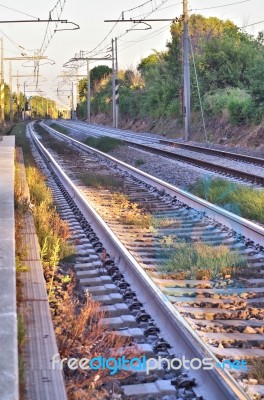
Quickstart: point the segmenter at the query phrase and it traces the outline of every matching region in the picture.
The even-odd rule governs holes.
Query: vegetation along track
[[[147,151],[185,162],[212,172],[229,177],[232,177],[245,182],[248,182],[262,186],[264,185],[264,159],[262,158],[213,149],[192,144],[177,142],[170,140],[166,140],[160,136],[148,134],[133,134],[133,133],[95,125],[90,125],[81,122],[63,121],[58,120],[56,124],[68,129],[72,132],[81,132],[87,135],[96,137],[104,135],[120,139],[132,145]]]
[[[83,174],[88,172],[94,177],[105,176],[109,189],[91,186],[82,188],[83,195],[76,194],[66,175],[57,166],[62,184],[67,183],[69,193],[76,201],[82,213],[86,216],[88,207],[86,197],[107,224],[108,229],[100,218],[100,227],[95,221],[95,217],[88,214],[89,223],[96,225],[95,230],[107,250],[115,259],[120,258],[120,272],[133,283],[133,290],[144,305],[146,312],[137,314],[139,321],[149,321],[148,314],[154,316],[163,337],[171,344],[175,354],[182,354],[192,358],[209,354],[215,361],[215,354],[221,359],[254,359],[249,374],[239,372],[238,380],[244,379],[245,390],[262,390],[261,385],[249,385],[263,383],[261,376],[250,380],[257,359],[263,357],[263,307],[263,228],[257,226],[161,181],[70,138],[56,132],[56,136],[73,144],[76,150],[61,141],[59,146],[43,136],[43,143],[48,140],[50,146],[59,151],[63,149],[64,154],[55,155],[68,173],[84,178]],[[197,393],[205,398],[225,399],[246,398],[228,374],[220,368],[216,371],[191,371],[190,375],[197,377]],[[79,274],[84,286],[89,286],[89,272],[81,265]],[[177,254],[189,253],[191,246],[194,250],[194,258],[186,261],[177,259]],[[133,296],[119,274],[121,281],[119,291],[126,297]],[[117,179],[122,193],[114,193],[115,183],[110,179]],[[204,262],[204,266],[198,263],[196,269],[189,267],[198,260]],[[136,302],[134,311],[139,311],[141,305]],[[155,332],[155,327],[148,326],[149,332]],[[53,165],[53,160],[42,150]],[[54,129],[46,128],[54,135]],[[181,265],[180,269],[174,269],[175,265]],[[229,384],[234,392],[228,392]],[[99,279],[103,287],[104,278]],[[157,348],[164,351],[166,346]],[[134,308],[132,300],[129,308]],[[227,262],[220,268],[222,262]]]

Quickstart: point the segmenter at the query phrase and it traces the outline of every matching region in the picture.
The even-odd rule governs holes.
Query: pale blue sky
[[[41,87],[48,96],[55,98],[58,81],[56,77],[63,69],[62,65],[81,50],[90,51],[98,45],[112,28],[113,24],[104,22],[105,19],[117,19],[123,10],[127,10],[147,2],[146,0],[66,0],[65,7],[61,18],[80,24],[81,29],[76,31],[62,31],[55,34],[45,53],[57,63],[52,66],[42,66],[40,72],[46,80]],[[151,30],[143,31],[136,30],[128,33],[121,37],[119,41],[119,68],[124,68],[137,65],[141,58],[151,53],[152,49],[164,50],[166,43],[170,38],[168,22],[154,22]],[[0,24],[0,36],[4,36],[5,57],[13,57],[18,56],[22,53],[33,54],[27,50],[19,49],[16,44],[22,46],[26,49],[40,49],[46,28],[46,24],[36,23],[29,24]],[[239,4],[216,8],[212,8],[208,10],[192,11],[207,16],[216,16],[222,19],[230,19],[240,26],[264,20],[264,0],[250,0]],[[0,0],[1,20],[29,19],[30,17],[8,9],[2,6],[10,7],[39,18],[46,19],[50,10],[55,6],[57,0],[48,0],[41,2],[34,0],[26,0],[22,2],[18,0]],[[151,14],[150,18],[173,18],[182,14],[182,5],[180,1],[174,0],[151,0],[153,1],[140,8],[125,14],[125,18],[139,17],[148,13],[157,6],[162,5],[159,9]],[[236,2],[240,0],[189,0],[189,8],[194,10],[198,8],[216,7]],[[112,36],[118,36],[126,32],[131,25],[120,22],[104,44],[103,48],[107,47],[111,40]],[[13,71],[19,70],[19,74],[29,74],[33,69],[22,67],[22,62],[16,60],[13,64]],[[248,28],[248,32],[255,33],[264,29],[264,23]],[[8,81],[8,63],[5,61],[6,79]],[[78,73],[84,73],[85,69],[81,68]],[[28,78],[20,78],[21,83]],[[14,43],[7,39],[5,35],[9,37]],[[70,89],[66,84],[65,89]]]

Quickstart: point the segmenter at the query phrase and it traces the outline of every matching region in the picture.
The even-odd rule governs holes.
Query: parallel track
[[[156,201],[160,208],[156,214],[156,218],[171,218],[172,222],[181,222],[181,231],[193,237],[200,235],[202,230],[206,238],[206,232],[217,241],[217,235],[221,235],[221,242],[243,252],[253,266],[258,268],[263,265],[263,255],[259,253],[263,242],[263,229],[253,224],[179,190],[172,186],[141,172],[99,152],[61,134],[56,135],[84,150],[95,154],[101,158],[107,158],[109,166],[115,164],[115,170],[120,171],[131,186],[131,196],[141,197],[145,192],[146,201],[152,202]],[[153,281],[162,287],[166,281],[160,282],[154,273],[151,280],[149,274],[144,271],[131,255],[142,258],[142,265],[154,265],[154,261],[150,258],[149,263],[144,262],[149,256],[148,239],[145,239],[146,243],[145,249],[135,249],[131,242],[124,238],[124,242],[129,251],[120,242],[99,217],[100,228],[97,221],[95,230],[108,251],[112,250],[114,254],[121,256],[121,263],[125,262],[123,269],[134,284],[136,281],[135,291],[144,298],[143,302],[146,309],[151,315],[155,315],[155,320],[159,326],[166,326],[166,331],[164,335],[174,348],[181,344],[181,353],[197,357],[196,349],[199,354],[209,354],[213,357],[214,346],[209,350],[202,342],[199,336],[191,330],[189,326],[168,299],[179,302],[181,296],[189,291],[177,289],[173,293],[168,293],[168,285],[162,293]],[[211,376],[205,381],[213,387],[200,389],[204,398],[218,392],[217,397],[208,397],[218,399],[247,398],[229,375],[222,371],[213,371]],[[35,138],[35,142],[53,165],[60,176],[61,181],[66,183],[71,195],[75,197],[84,216],[87,212],[87,201],[75,189],[67,177],[55,163],[48,153]],[[199,282],[193,283],[195,288],[190,291],[208,298],[204,293],[210,294],[210,290],[199,289]],[[250,251],[247,250],[249,242],[241,236],[241,232],[252,241],[253,237],[259,245],[250,244]],[[112,230],[116,229],[117,235],[122,236],[122,232],[113,221],[109,220]],[[137,235],[133,242],[140,242],[140,232],[134,232],[130,230],[131,236]],[[231,293],[235,290],[232,286],[224,289],[224,293]],[[224,351],[215,351],[223,358]],[[206,218],[203,214],[205,210],[211,218]],[[178,332],[178,336],[175,342],[175,328]],[[236,393],[231,395],[229,385]],[[161,191],[165,191],[167,195],[161,197]],[[139,192],[135,194],[136,186],[140,187]],[[198,373],[198,382],[203,378]],[[93,194],[91,190],[89,194],[92,200]],[[190,210],[192,206],[199,211]],[[54,135],[54,131],[49,127],[50,132]],[[185,331],[185,339],[181,336]],[[229,353],[232,357],[231,349],[228,349]],[[239,356],[243,357],[242,349]],[[218,292],[213,287],[213,293]],[[236,292],[243,293],[244,289]],[[216,378],[220,373],[221,379]],[[145,234],[144,238],[151,237]],[[93,214],[92,221],[96,218]],[[225,228],[219,224],[225,224]],[[160,233],[165,234],[161,229]],[[176,233],[177,228],[173,228]]]
[[[64,121],[58,120],[57,123],[71,130],[81,132],[91,136],[108,136],[120,139],[127,143],[143,150],[185,162],[192,165],[230,177],[234,177],[244,181],[259,185],[264,186],[264,170],[261,169],[264,167],[264,159],[234,153],[230,152],[207,148],[190,144],[177,142],[172,140],[166,140],[160,137],[155,137],[147,134],[141,135],[100,126],[87,124],[79,122]],[[241,168],[239,166],[233,167],[228,165],[228,160],[233,160],[252,167],[250,170]],[[201,154],[217,157],[220,160],[207,160],[201,158]],[[181,149],[187,150],[186,153],[176,150]]]

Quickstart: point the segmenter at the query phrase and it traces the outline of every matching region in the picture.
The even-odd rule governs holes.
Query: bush
[[[212,93],[212,92],[205,95],[204,100],[204,109],[207,114],[211,116],[211,115],[222,116],[227,109],[229,120],[232,124],[236,125],[240,125],[248,122],[252,120],[254,116],[254,103],[251,96],[244,90],[237,88],[228,88],[224,89],[219,89]]]
[[[205,199],[210,202],[218,205],[244,218],[246,218],[264,223],[264,190],[256,189],[242,185],[231,183],[220,178],[215,179],[200,179],[195,184],[190,187],[190,191],[194,194]]]
[[[253,116],[253,112],[254,108],[252,99],[249,97],[246,97],[242,98],[234,98],[229,101],[228,106],[228,113],[231,124],[236,125],[241,125],[250,122]]]

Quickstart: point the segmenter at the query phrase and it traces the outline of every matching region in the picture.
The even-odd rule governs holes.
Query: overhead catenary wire
[[[263,23],[264,23],[264,20],[261,21],[260,21],[253,23],[249,24],[239,27],[239,29],[244,29],[244,28],[256,25]]]
[[[118,21],[120,21],[122,17],[122,13],[121,13],[118,19],[114,24],[108,33],[100,43],[90,51],[83,51],[82,54],[85,55],[98,56],[96,55],[100,54],[105,51],[110,46],[108,41],[106,42],[109,37],[111,37],[111,39],[114,37],[113,32],[115,28],[118,24]],[[147,13],[145,15],[143,19],[147,18],[148,16],[157,11],[166,3],[169,1],[167,0],[161,0],[161,3],[157,5],[157,1],[155,0],[155,6]],[[127,31],[123,32],[118,35],[116,35],[117,39],[119,39],[126,35],[129,31],[133,30],[139,23],[135,23],[137,24],[132,25],[131,29],[125,30]],[[72,67],[74,68],[70,71],[70,74],[74,74],[76,70],[76,68],[85,65],[85,62],[81,63],[78,63],[76,67]],[[68,79],[64,81],[63,81],[58,84],[59,89],[65,85],[68,81]],[[135,9],[136,9],[141,6],[140,5],[134,8]],[[146,2],[143,4],[152,3],[150,2]],[[111,36],[112,33],[112,37]]]
[[[190,11],[196,11],[207,10],[221,8],[230,6],[239,4],[252,1],[253,0],[243,0],[241,1],[235,2],[222,5],[209,7],[201,8],[190,9],[192,10]]]
[[[10,7],[2,4],[0,4],[0,8],[1,7],[14,11],[27,16],[34,18],[38,20],[39,18],[30,14],[24,12]]]
[[[55,27],[56,28],[51,31],[50,26],[50,22],[48,22],[40,50],[39,49],[38,55],[41,56],[45,53],[46,50],[54,36],[56,32],[57,27],[59,23],[59,21],[55,22]],[[57,0],[56,4],[55,5],[49,13],[49,18],[52,22],[52,13],[56,13],[55,19],[59,20],[63,12],[66,2],[66,0]],[[36,89],[38,85],[39,67],[40,66],[39,61],[36,61],[34,69],[34,71],[36,74]]]

